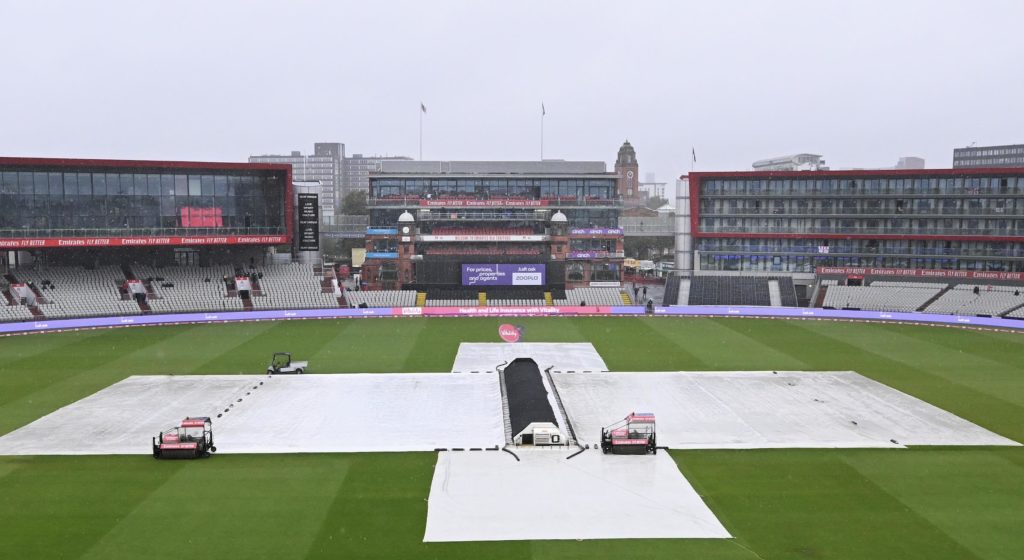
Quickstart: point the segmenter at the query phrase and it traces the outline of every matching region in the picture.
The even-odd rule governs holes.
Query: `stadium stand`
[[[1021,294],[1021,288],[1010,286],[998,286],[967,284],[960,284],[955,286],[927,307],[924,311],[932,313],[981,316],[1000,316],[1024,304],[1024,298]]]
[[[5,321],[30,321],[35,318],[30,310],[26,306],[20,305],[7,305],[6,302],[0,302],[0,322]]]
[[[44,317],[65,318],[105,315],[141,315],[142,310],[137,302],[131,299],[123,299],[118,287],[124,283],[125,277],[120,267],[114,266],[105,266],[90,270],[79,267],[49,266],[45,267],[20,268],[16,272],[18,280],[42,288],[38,308]]]
[[[691,279],[688,301],[682,305],[744,305],[767,306],[771,304],[768,287],[768,278],[751,276],[696,276]]]
[[[363,291],[345,292],[345,298],[351,307],[359,307],[365,305],[365,307],[414,307],[416,302],[416,290],[381,290],[379,291]]]
[[[841,285],[830,286],[826,292],[823,304],[823,308],[908,312],[916,311],[942,291],[944,285],[932,284],[928,287],[841,286]]]
[[[174,266],[157,268],[146,265],[133,265],[132,269],[136,276],[148,282],[152,288],[153,294],[147,301],[155,313],[177,313],[203,311],[240,311],[244,309],[243,301],[237,297],[229,297],[223,278],[235,276],[235,267],[225,265],[205,267]]]
[[[266,265],[259,269],[263,276],[259,280],[263,296],[257,296],[254,305],[258,308],[287,309],[326,308],[339,307],[339,302],[332,290],[324,294],[320,277],[316,276],[312,265],[296,263]]]
[[[554,298],[555,305],[567,306],[578,306],[582,305],[593,306],[619,306],[623,305],[623,301],[620,288],[604,288],[584,287],[573,289],[565,290],[565,298]]]
[[[676,305],[744,305],[796,307],[798,305],[795,287],[791,278],[787,276],[763,276],[699,275],[692,278],[683,286],[681,282]]]
[[[488,299],[487,302],[488,306],[512,306],[516,307],[523,306],[544,306],[545,302],[544,299]]]
[[[431,299],[427,298],[425,306],[430,307],[478,307],[479,303],[477,299]]]

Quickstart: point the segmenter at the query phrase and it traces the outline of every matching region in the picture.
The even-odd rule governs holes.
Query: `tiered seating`
[[[290,263],[264,266],[258,269],[264,276],[258,281],[264,297],[255,297],[254,306],[258,309],[301,309],[338,307],[339,303],[334,293],[323,293],[320,277],[314,275],[313,266],[309,264]]]
[[[662,299],[662,305],[666,306],[677,305],[685,305],[686,301],[682,297],[682,285],[684,281],[686,282],[687,296],[688,298],[689,279],[683,279],[678,275],[671,275],[666,279],[665,288]]]
[[[795,286],[791,277],[783,276],[774,278],[773,279],[778,281],[781,299],[781,305],[785,307],[798,307],[798,301]]]
[[[428,307],[476,307],[480,305],[477,299],[449,299],[433,298],[435,299],[427,298],[425,306]]]
[[[96,316],[139,315],[142,311],[134,300],[122,300],[118,288],[125,280],[123,272],[116,266],[105,266],[90,270],[80,267],[48,266],[46,267],[17,269],[15,273],[20,282],[30,282],[41,287],[47,279],[53,288],[40,291],[47,302],[37,305],[41,312],[48,318],[64,318]]]
[[[1016,309],[1009,313],[1005,315],[1005,317],[1012,318],[1020,319],[1024,319],[1024,307]]]
[[[385,290],[383,291],[369,291],[347,292],[345,294],[346,301],[354,308],[366,303],[366,307],[415,307],[416,297],[416,290]]]
[[[740,305],[767,306],[771,304],[768,288],[768,277],[743,276],[696,276],[691,279],[689,301],[689,305]]]
[[[487,302],[488,306],[493,306],[497,307],[504,306],[520,307],[521,306],[544,306],[545,302],[544,299],[491,299],[489,298]]]
[[[5,301],[0,300],[0,322],[13,322],[30,321],[34,319],[34,317],[28,307],[21,305],[7,305]]]
[[[1020,295],[1022,288],[1010,286],[994,286],[967,284],[959,284],[954,287],[928,306],[925,311],[931,313],[966,315],[972,315],[999,316],[1024,303],[1024,296]],[[978,288],[978,294],[974,293],[974,288]]]
[[[914,312],[942,291],[944,286],[933,284],[928,287],[887,287],[865,286],[844,286],[838,285],[829,287],[822,305],[827,308],[842,309],[853,309],[900,312]]]
[[[182,313],[204,311],[244,311],[243,301],[237,297],[227,297],[227,289],[223,281],[224,276],[234,277],[235,271],[234,267],[229,265],[220,265],[208,267],[173,266],[157,268],[145,265],[134,265],[131,270],[140,279],[154,278],[152,285],[155,297],[149,297],[148,302],[154,313]],[[164,287],[163,284],[173,284],[173,287]]]
[[[585,303],[588,306],[621,306],[623,303],[619,288],[603,288],[585,287],[566,290],[564,298],[558,298],[554,300],[555,305],[567,306],[578,306]]]
[[[911,288],[944,288],[948,285],[943,282],[922,282],[900,281],[873,281],[869,286],[880,287]]]

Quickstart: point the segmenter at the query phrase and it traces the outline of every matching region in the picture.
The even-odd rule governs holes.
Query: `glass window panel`
[[[102,173],[97,173],[92,175],[93,188],[93,192],[94,196],[101,196],[107,194],[106,185],[107,175]]]
[[[147,194],[148,190],[147,181],[146,175],[142,174],[135,174],[133,182],[133,189],[131,192],[132,195],[137,196],[141,196]]]
[[[201,177],[201,195],[205,196],[209,196],[214,194],[214,180],[213,176],[205,175]]]
[[[132,179],[132,175],[128,174],[119,174],[119,190],[117,194],[121,196],[126,196],[131,194],[133,190]]]
[[[147,175],[147,188],[146,193],[150,196],[159,196],[161,191],[160,179],[160,175],[155,174]]]
[[[200,176],[190,175],[188,177],[188,196],[200,196],[202,193]]]
[[[175,192],[174,179],[174,175],[160,175],[160,192],[162,196],[173,196]]]
[[[227,196],[227,188],[228,178],[225,176],[215,176],[214,179],[214,194],[217,196]]]
[[[4,172],[0,174],[0,194],[8,194],[10,195],[17,194],[18,190],[18,177],[16,172]]]
[[[46,173],[38,172],[33,174],[34,194],[39,195],[48,195],[48,178]]]
[[[54,172],[48,174],[48,191],[51,196],[56,197],[62,197],[64,193],[63,188],[63,178],[61,173]]]
[[[174,193],[176,197],[186,197],[188,194],[188,177],[184,175],[174,175]]]
[[[92,175],[89,173],[78,173],[78,191],[79,195],[92,196]]]
[[[65,195],[69,196],[73,196],[78,194],[78,175],[74,173],[64,173],[64,189]]]
[[[31,195],[34,191],[32,172],[18,172],[18,190],[21,195]]]

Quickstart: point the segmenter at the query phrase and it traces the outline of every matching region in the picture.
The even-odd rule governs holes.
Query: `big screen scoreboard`
[[[546,266],[542,264],[462,264],[462,286],[541,286],[546,284]]]

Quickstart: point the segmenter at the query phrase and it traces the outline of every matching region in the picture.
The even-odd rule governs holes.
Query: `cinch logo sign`
[[[506,342],[513,343],[518,342],[521,336],[521,331],[517,326],[510,324],[503,324],[499,326],[498,332],[502,340]]]

